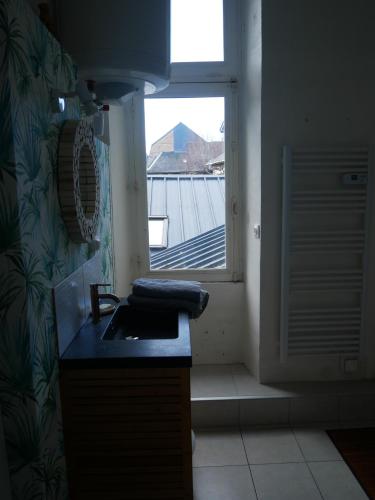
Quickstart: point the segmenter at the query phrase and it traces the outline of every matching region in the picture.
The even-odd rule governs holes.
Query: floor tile
[[[341,460],[343,459],[340,454],[325,431],[317,429],[301,429],[294,429],[294,433],[303,455],[307,461]]]
[[[342,461],[340,462],[312,462],[308,464],[312,473],[325,500],[368,500],[368,498],[346,464]]]
[[[231,365],[196,365],[191,370],[191,398],[216,397],[235,397],[237,393],[234,382]]]
[[[339,403],[338,398],[331,395],[326,396],[312,397],[305,397],[295,398],[290,400],[290,420],[291,424],[298,423],[327,422],[327,421],[338,422],[339,418]]]
[[[232,365],[232,372],[236,388],[238,395],[242,396],[261,395],[263,391],[262,390],[262,386],[256,379],[247,369],[244,365],[239,364],[237,365]]]
[[[259,383],[253,375],[252,376],[245,366],[240,364],[231,365],[235,385],[239,396],[247,396],[270,397],[290,397],[291,392],[282,388],[276,387],[272,385]]]
[[[256,500],[256,496],[249,469],[247,466],[225,466],[223,467],[205,467],[195,468],[193,472],[194,500]]]
[[[303,462],[304,459],[297,442],[291,430],[287,429],[265,429],[263,430],[244,430],[242,433],[244,443],[249,464],[268,464],[275,463],[298,462]]]
[[[247,460],[240,432],[236,430],[220,429],[205,431],[196,431],[196,444],[195,451],[193,455],[193,467],[212,466],[237,465],[247,465]]]
[[[350,421],[373,420],[375,419],[375,394],[370,394],[372,395],[342,396],[340,399],[340,421]]]
[[[254,482],[258,500],[321,500],[320,494],[308,468],[305,463],[289,463],[286,464],[253,465],[250,467]]]
[[[295,429],[301,429],[312,428],[318,430],[329,430],[335,428],[340,428],[341,424],[340,422],[324,421],[320,421],[322,422],[304,423],[293,423],[292,427]]]
[[[239,407],[240,403],[239,400],[220,400],[214,401],[210,400],[206,401],[196,401],[192,401],[191,406],[192,428],[194,429],[214,427],[239,427]]]
[[[352,421],[354,420],[351,420],[347,421],[341,421],[337,426],[337,428],[345,429],[352,428],[364,428],[375,427],[375,420],[358,420]],[[327,430],[332,429],[332,425],[326,427]]]
[[[258,398],[254,399],[246,399],[240,400],[240,426],[261,425],[268,425],[279,426],[289,424],[289,400],[280,398]]]

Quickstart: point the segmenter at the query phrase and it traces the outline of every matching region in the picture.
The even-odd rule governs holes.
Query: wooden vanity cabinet
[[[158,499],[193,500],[192,479],[191,419],[190,396],[190,368],[123,368],[73,369],[62,366],[60,379],[65,449],[69,487],[70,500],[147,500]]]

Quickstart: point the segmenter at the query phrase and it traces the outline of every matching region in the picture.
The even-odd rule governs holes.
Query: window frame
[[[138,225],[137,250],[136,257],[139,273],[147,277],[197,280],[203,282],[234,282],[242,280],[242,263],[240,229],[241,208],[238,163],[238,98],[237,79],[239,75],[239,62],[237,41],[238,35],[238,0],[223,0],[224,46],[224,62],[171,63],[170,86],[156,94],[144,96],[139,92],[133,97],[134,143],[134,160],[135,189],[138,193],[136,208]],[[188,97],[225,97],[225,125],[224,140],[225,144],[226,240],[226,269],[152,270],[150,266],[150,252],[148,230],[147,178],[145,132],[144,99],[175,98],[185,98]]]
[[[224,57],[224,61],[190,62],[179,62],[171,63],[170,83],[193,82],[227,82],[236,81],[238,77],[239,59],[239,49],[237,41],[238,37],[238,0],[223,0],[223,25]]]
[[[172,84],[162,92],[152,96],[147,96],[147,99],[199,97],[225,97],[225,103],[225,175],[226,197],[225,203],[226,213],[226,269],[152,270],[150,266],[148,228],[147,181],[144,128],[144,101],[141,95],[138,104],[135,108],[143,135],[139,142],[137,149],[139,153],[139,168],[136,168],[136,183],[140,195],[139,220],[140,236],[138,261],[142,275],[155,278],[188,279],[193,279],[201,281],[239,281],[241,276],[239,229],[239,204],[237,122],[238,117],[237,106],[237,88],[236,84],[220,83],[202,83],[198,84],[183,83],[179,84]],[[144,158],[140,161],[142,153]]]

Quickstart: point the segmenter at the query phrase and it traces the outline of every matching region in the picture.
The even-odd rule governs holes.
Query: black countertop
[[[65,367],[78,368],[112,368],[125,367],[137,368],[160,367],[192,367],[192,361],[189,322],[188,314],[182,311],[178,315],[178,338],[172,339],[138,340],[134,341],[120,340],[101,340],[106,327],[113,315],[104,316],[97,325],[89,318],[60,358],[60,364]],[[126,304],[125,300],[120,304]]]

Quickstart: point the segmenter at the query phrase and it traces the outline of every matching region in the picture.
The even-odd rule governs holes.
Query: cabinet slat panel
[[[153,375],[151,378],[150,375],[151,369],[147,368],[119,368],[112,369],[108,368],[102,369],[70,369],[66,371],[66,378],[77,383],[90,383],[97,381],[101,384],[105,381],[111,379],[119,381],[127,381],[129,384],[131,380],[154,380],[158,378],[167,380],[175,378],[181,380],[181,368],[152,368]]]
[[[172,499],[175,500],[186,500],[186,497],[181,495],[180,491],[173,491],[169,492],[163,491],[159,492],[155,491],[150,492],[150,491],[143,492],[133,491],[135,492],[129,491],[125,494],[123,491],[121,491],[108,495],[106,493],[105,500],[162,500]],[[77,496],[71,500],[103,500],[103,493],[94,491],[84,492],[86,491],[80,491],[78,496]],[[126,489],[125,485],[123,489]]]
[[[145,434],[151,433],[150,434],[166,432],[170,431],[175,432],[181,432],[182,425],[182,421],[174,421],[172,422],[163,420],[158,422],[153,421],[147,422],[116,422],[116,432],[128,432],[131,434],[138,432],[142,432]],[[113,425],[113,419],[101,419],[99,414],[96,419],[91,418],[89,422],[86,423],[85,419],[85,415],[82,415],[78,418],[77,416],[66,424],[64,423],[64,429],[71,429],[82,434],[93,432],[98,432],[98,425]]]
[[[190,403],[190,378],[188,369],[108,369],[83,370],[62,370],[61,383],[65,444],[70,494],[72,500],[99,499],[113,500],[130,499],[157,499],[192,500],[191,432]]]
[[[140,385],[153,386],[160,386],[161,382],[164,386],[173,385],[179,385],[179,379],[175,377],[165,378],[160,377],[156,377],[152,379],[145,379],[144,377],[138,378],[133,378],[126,379],[112,379],[114,378],[80,380],[75,378],[71,378],[71,381],[75,383],[75,388],[88,388],[92,387],[96,388],[101,387],[108,387],[112,388],[119,387],[132,387]]]
[[[72,389],[72,397],[78,398],[83,397],[87,398],[91,395],[97,397],[129,397],[134,396],[138,397],[145,396],[149,396],[153,397],[166,395],[167,396],[179,395],[181,386],[179,385],[170,385],[165,387],[161,386],[143,386],[123,387],[119,390],[118,388],[114,389],[110,387],[97,387],[77,389]]]

